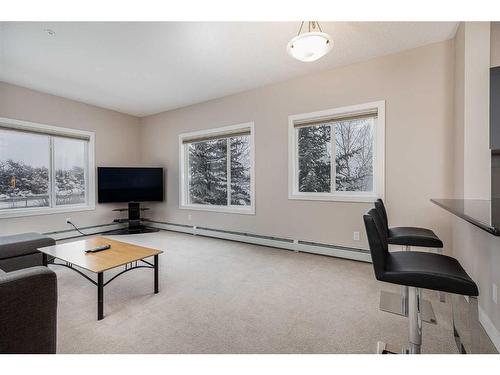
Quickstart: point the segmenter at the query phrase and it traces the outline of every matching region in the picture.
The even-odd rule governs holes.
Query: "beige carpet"
[[[105,319],[96,321],[96,288],[81,276],[66,268],[51,266],[57,273],[59,290],[58,353],[375,353],[377,340],[382,340],[401,345],[407,340],[407,319],[378,310],[380,289],[399,291],[397,287],[375,281],[371,264],[323,256],[301,253],[184,234],[163,231],[158,233],[112,237],[118,240],[159,248],[166,252],[160,256],[160,294],[152,295],[153,273],[148,269],[134,270],[119,277],[105,288]],[[451,304],[438,302],[435,293],[425,292],[424,296],[432,301],[439,325],[424,325],[423,351],[427,353],[456,353],[451,327]]]

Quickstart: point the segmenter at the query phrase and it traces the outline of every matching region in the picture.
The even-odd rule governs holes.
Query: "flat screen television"
[[[159,201],[164,201],[163,172],[163,168],[141,167],[98,167],[98,203],[134,202]]]

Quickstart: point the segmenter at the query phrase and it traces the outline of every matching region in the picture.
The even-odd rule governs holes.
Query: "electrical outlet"
[[[192,215],[190,214],[188,214],[188,221],[191,221],[192,217]]]
[[[67,218],[66,219],[66,223],[70,223],[71,222],[71,218],[69,217]]]
[[[354,231],[353,234],[353,240],[358,241],[360,240],[360,232],[356,231]]]
[[[498,304],[498,291],[497,286],[494,282],[492,285],[492,299],[495,304]]]

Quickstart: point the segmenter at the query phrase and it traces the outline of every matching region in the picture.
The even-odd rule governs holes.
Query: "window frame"
[[[87,131],[45,124],[0,117],[0,126],[8,130],[23,132],[41,134],[49,137],[49,147],[47,151],[49,152],[49,207],[35,207],[4,210],[0,210],[0,218],[8,218],[30,216],[53,214],[81,211],[95,210],[95,133],[91,131]],[[56,205],[55,166],[54,153],[55,155],[54,142],[54,137],[88,139],[88,143],[86,149],[86,163],[87,175],[85,183],[86,185],[86,202],[83,204],[65,205]]]
[[[255,215],[255,144],[254,139],[255,135],[254,122],[248,122],[233,125],[186,133],[179,134],[179,208],[187,210],[209,211],[216,212],[240,214]],[[248,206],[240,206],[228,204],[224,206],[218,205],[196,204],[189,203],[188,190],[188,178],[189,174],[188,169],[189,168],[188,155],[185,148],[190,144],[183,141],[186,139],[198,137],[200,138],[218,135],[228,138],[228,147],[230,134],[246,129],[250,129],[250,133],[249,137],[250,141],[250,194],[251,204]],[[228,184],[230,187],[230,146],[227,153]]]
[[[288,131],[288,148],[289,152],[288,159],[288,199],[295,200],[333,201],[348,202],[373,202],[379,198],[384,199],[385,193],[385,100],[366,103],[342,107],[307,113],[292,115],[288,117],[289,126]],[[319,120],[323,119],[327,121],[329,117],[334,117],[346,115],[354,115],[374,110],[377,110],[377,119],[375,120],[373,161],[373,192],[358,192],[342,191],[320,192],[300,192],[298,186],[298,149],[297,130],[294,123],[301,121]],[[335,150],[333,147],[331,151],[332,162],[331,167],[333,171],[336,167],[334,162],[335,156]],[[331,172],[331,187],[335,182],[335,175]],[[332,143],[335,138],[335,134],[332,134]]]

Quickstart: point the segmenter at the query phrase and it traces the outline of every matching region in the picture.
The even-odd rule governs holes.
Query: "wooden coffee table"
[[[139,268],[149,268],[154,269],[154,294],[158,293],[158,257],[163,251],[155,249],[143,247],[102,237],[95,237],[79,241],[38,248],[43,257],[43,265],[47,266],[50,264],[67,267],[78,273],[97,286],[97,316],[100,321],[104,316],[103,311],[104,287],[116,278],[126,272]],[[104,282],[104,272],[121,266],[125,266],[124,270],[110,278],[108,281]],[[108,244],[112,246],[110,249],[94,253],[85,253],[85,250]],[[75,266],[97,274],[97,282],[76,268]],[[152,264],[144,259],[150,257],[154,257],[154,261]],[[48,264],[49,256],[55,258]],[[60,260],[64,263],[56,263],[56,259]]]

